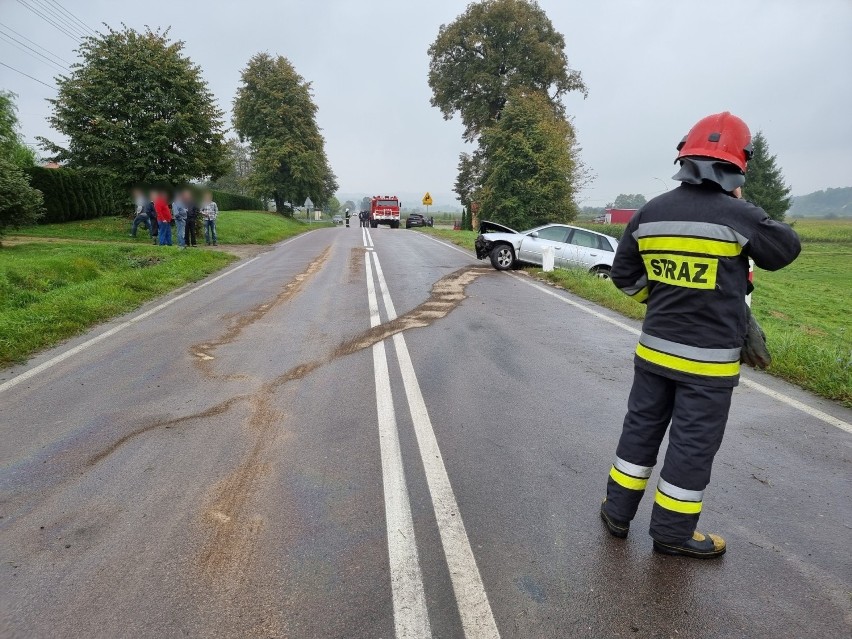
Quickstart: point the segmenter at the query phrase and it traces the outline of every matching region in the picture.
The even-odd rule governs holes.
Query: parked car
[[[599,277],[608,279],[618,242],[616,238],[582,228],[561,224],[548,224],[521,232],[493,222],[483,221],[480,227],[480,233],[475,242],[477,259],[489,258],[495,269],[507,270],[520,263],[542,266],[542,251],[545,246],[553,247],[555,255],[555,268],[582,268]]]
[[[406,228],[421,227],[432,227],[434,222],[432,217],[425,217],[423,214],[410,214],[406,220],[405,226]]]
[[[336,225],[343,224],[343,217],[339,215],[334,215],[332,219],[333,223]]]

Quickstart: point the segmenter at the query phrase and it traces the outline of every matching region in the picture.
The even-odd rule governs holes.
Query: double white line
[[[398,332],[392,338],[439,531],[465,637],[469,639],[496,639],[499,634],[447,472],[403,334]],[[390,568],[396,636],[400,638],[432,638],[417,550],[409,498],[404,475],[384,340],[373,346],[373,354]],[[377,280],[388,321],[396,320],[397,314],[385,280],[378,255],[368,250],[365,256],[368,300],[371,328],[381,323],[373,271]],[[369,231],[362,229],[365,248],[374,246]]]

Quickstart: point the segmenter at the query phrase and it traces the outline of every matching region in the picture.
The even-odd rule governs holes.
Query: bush
[[[91,173],[64,168],[52,169],[41,167],[29,167],[26,171],[29,175],[32,186],[43,193],[45,214],[39,221],[43,223],[51,223],[90,219],[125,212],[128,204],[116,196],[117,191],[109,178]]]
[[[0,157],[0,237],[7,226],[15,228],[34,223],[41,214],[42,208],[42,194],[31,186],[25,172],[6,159]]]
[[[212,195],[220,210],[265,210],[265,207],[261,199],[229,193],[223,191],[213,190]]]

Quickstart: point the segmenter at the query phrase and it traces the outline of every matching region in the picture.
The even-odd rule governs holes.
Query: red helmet
[[[705,117],[693,126],[677,147],[678,153],[677,159],[689,156],[698,156],[714,158],[728,162],[736,166],[745,174],[746,166],[752,155],[751,135],[748,127],[743,120],[727,111]]]

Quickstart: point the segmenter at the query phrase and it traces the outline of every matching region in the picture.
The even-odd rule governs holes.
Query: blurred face
[[[212,202],[212,194],[208,192],[204,194],[204,201],[205,203],[209,203]]]
[[[188,190],[184,190],[181,195],[182,199],[186,202],[191,201],[192,197],[192,193]]]

